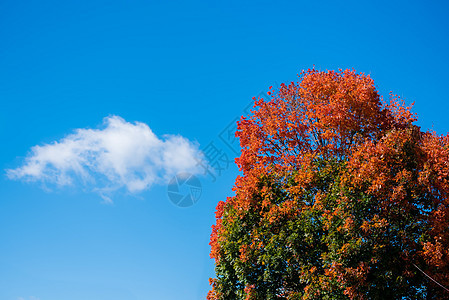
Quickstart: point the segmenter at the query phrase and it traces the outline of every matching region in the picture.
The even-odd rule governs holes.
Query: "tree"
[[[216,278],[210,280],[212,287],[207,299],[438,299],[449,298],[449,293],[444,286],[449,286],[449,135],[441,136],[433,132],[423,132],[415,123],[417,118],[399,97],[391,94],[389,103],[383,100],[370,77],[350,70],[323,72],[314,69],[301,72],[298,83],[282,84],[278,90],[270,89],[271,100],[256,99],[250,116],[240,118],[236,135],[240,140],[242,152],[236,161],[243,175],[237,177],[234,188],[236,195],[218,203],[211,238],[211,257],[215,259]]]

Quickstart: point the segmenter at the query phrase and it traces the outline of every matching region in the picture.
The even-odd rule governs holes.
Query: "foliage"
[[[236,161],[242,173],[235,181],[235,196],[219,203],[216,210],[216,220],[211,237],[211,257],[215,259],[217,277],[210,280],[212,287],[207,299],[436,299],[449,298],[449,293],[424,275],[417,267],[443,285],[449,285],[449,136],[439,136],[432,132],[422,132],[415,122],[417,118],[398,96],[390,95],[389,104],[382,100],[371,77],[350,70],[321,72],[313,69],[301,72],[298,83],[282,84],[278,90],[270,88],[271,100],[256,99],[251,115],[240,119],[237,133],[242,149],[241,155]]]

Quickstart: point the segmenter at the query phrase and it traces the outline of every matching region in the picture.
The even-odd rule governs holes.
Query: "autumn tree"
[[[423,132],[415,123],[417,118],[398,96],[390,95],[388,101],[383,100],[370,77],[350,70],[323,72],[314,69],[301,72],[298,83],[282,84],[278,90],[270,88],[271,100],[256,99],[250,115],[240,118],[236,135],[240,139],[241,155],[236,161],[242,173],[235,181],[235,195],[219,203],[216,210],[216,220],[211,237],[211,257],[215,259],[216,278],[210,280],[212,287],[207,299],[440,299],[449,298],[449,291],[444,287],[449,285],[449,135],[441,136],[433,132]]]

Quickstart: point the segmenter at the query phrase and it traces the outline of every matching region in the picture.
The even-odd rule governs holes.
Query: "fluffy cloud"
[[[40,181],[46,184],[61,186],[80,184],[85,187],[89,187],[99,192],[106,201],[110,200],[107,195],[121,188],[125,188],[128,192],[135,193],[148,189],[154,184],[163,183],[170,177],[179,172],[188,172],[196,174],[202,171],[197,162],[203,158],[197,144],[191,142],[182,136],[174,135],[166,135],[158,138],[147,125],[139,122],[132,124],[117,116],[112,116],[104,119],[104,129],[79,129],[59,141],[40,146],[33,146],[22,167],[7,170],[7,176],[12,179],[21,179],[29,181]]]

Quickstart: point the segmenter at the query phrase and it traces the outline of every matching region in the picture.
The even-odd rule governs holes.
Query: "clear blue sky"
[[[175,206],[166,195],[170,163],[182,156],[167,145],[177,136],[187,143],[189,149],[205,148],[211,143],[231,160],[235,155],[220,138],[220,134],[243,110],[252,98],[276,83],[296,80],[297,73],[314,65],[318,69],[352,68],[371,75],[384,96],[391,90],[414,103],[421,127],[443,133],[449,132],[449,99],[447,90],[449,79],[449,8],[445,1],[245,1],[41,1],[16,1],[2,0],[0,6],[0,137],[3,142],[0,157],[0,300],[65,300],[204,299],[208,289],[208,278],[214,275],[208,243],[216,203],[230,195],[237,169],[231,164],[213,179],[210,175],[197,174],[202,184],[202,195],[194,206],[183,208]],[[159,150],[175,154],[151,174],[154,156],[144,158],[147,169],[121,173],[127,165],[105,170],[114,160],[98,155],[95,167],[85,169],[93,175],[87,183],[71,169],[36,169],[34,181],[19,176],[15,179],[8,178],[8,170],[22,170],[33,157],[43,164],[63,152],[49,147],[58,141],[63,145],[93,137],[107,137],[107,116],[130,130],[140,127],[142,135],[152,131],[157,138]],[[68,156],[71,163],[84,157],[88,160],[102,151],[96,147],[85,152]],[[126,176],[139,175],[155,182],[133,189],[136,183]],[[77,179],[70,185],[50,182],[64,175]],[[51,158],[32,152],[36,145],[49,151]],[[122,151],[134,154],[133,146]]]

